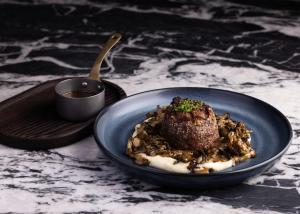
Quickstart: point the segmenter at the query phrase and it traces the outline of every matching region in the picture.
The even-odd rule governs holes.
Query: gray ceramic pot
[[[68,120],[73,121],[81,121],[86,120],[96,115],[105,105],[105,89],[104,84],[100,81],[90,79],[86,78],[71,78],[63,81],[57,84],[55,88],[56,98],[56,107],[58,112],[60,116]]]

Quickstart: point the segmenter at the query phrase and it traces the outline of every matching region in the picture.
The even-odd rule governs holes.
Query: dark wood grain
[[[81,122],[73,122],[67,121],[58,116],[55,107],[55,97],[54,88],[56,84],[66,78],[49,81],[41,84],[13,97],[0,103],[0,143],[17,148],[31,150],[37,150],[54,148],[64,146],[75,142],[85,137],[89,136],[92,132],[93,128],[92,128],[95,118]],[[127,96],[126,95],[122,88],[108,81],[103,80],[106,88],[106,92],[105,97],[106,101],[106,105],[110,105],[115,102]]]

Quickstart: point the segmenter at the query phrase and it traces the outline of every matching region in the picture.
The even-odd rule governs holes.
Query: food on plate
[[[255,157],[255,152],[251,145],[251,131],[247,128],[243,122],[239,122],[232,120],[228,114],[220,115],[216,115],[212,108],[202,101],[185,98],[174,97],[170,105],[163,107],[158,106],[156,111],[148,113],[145,120],[135,126],[135,129],[128,141],[126,153],[131,157],[134,158],[136,163],[140,165],[146,165],[172,172],[185,173],[206,173],[223,170],[229,168],[242,161]]]
[[[160,131],[161,135],[167,139],[169,143],[173,148],[182,149],[202,150],[217,147],[219,143],[219,135],[216,117],[214,112],[211,107],[207,105],[200,101],[193,100],[187,99],[182,99],[178,97],[175,97],[170,105],[166,107],[163,111],[163,116],[161,122],[161,129]]]

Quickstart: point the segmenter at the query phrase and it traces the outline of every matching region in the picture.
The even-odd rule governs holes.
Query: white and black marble
[[[103,43],[112,32],[121,32],[125,37],[106,60],[102,71],[103,77],[120,85],[129,95],[151,89],[178,86],[201,86],[219,88],[240,92],[259,98],[273,105],[284,113],[292,124],[294,132],[293,143],[280,162],[267,172],[234,187],[222,189],[202,191],[186,191],[162,188],[145,183],[123,174],[97,147],[92,136],[73,145],[48,151],[40,151],[32,152],[8,148],[4,146],[0,146],[0,212],[79,212],[132,213],[161,212],[172,213],[300,213],[300,207],[300,17],[300,2],[288,0],[251,1],[243,0],[218,0],[214,1],[196,0],[165,0],[139,1],[105,0],[101,1],[89,0],[72,1],[68,0],[1,0],[0,8],[0,101],[44,81],[67,75],[86,75]]]

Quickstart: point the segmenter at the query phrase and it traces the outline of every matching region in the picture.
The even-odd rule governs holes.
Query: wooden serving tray
[[[15,96],[0,103],[0,143],[12,147],[30,150],[37,150],[55,148],[71,144],[91,134],[93,130],[93,125],[95,118],[82,122],[70,122],[63,119],[56,114],[55,103],[55,95],[54,88],[57,83],[67,78],[62,78],[49,81],[41,84]],[[108,81],[103,80],[106,88],[105,95],[106,105],[109,105],[127,96],[122,88]]]

